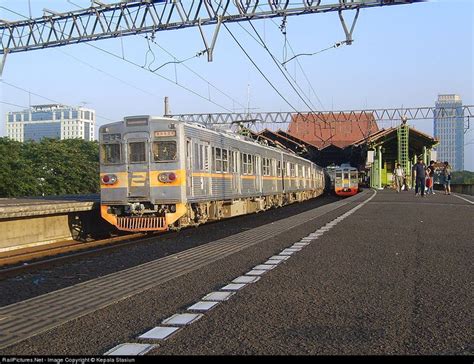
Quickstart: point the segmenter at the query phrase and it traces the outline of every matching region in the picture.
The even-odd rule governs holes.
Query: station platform
[[[250,355],[257,354],[280,355],[472,355],[471,322],[472,223],[474,219],[474,197],[438,194],[424,197],[415,196],[411,191],[403,192],[366,190],[356,196],[291,217],[276,223],[230,236],[223,242],[216,241],[139,266],[21,302],[0,308],[0,352],[4,355],[142,355]],[[170,278],[164,267],[182,266],[180,274]],[[205,251],[212,252],[216,259],[204,263],[201,256]],[[201,309],[210,302],[217,302],[209,309]],[[194,318],[183,324],[186,315]]]
[[[0,244],[0,254],[61,241],[76,239],[80,235],[87,235],[88,221],[91,218],[95,219],[99,215],[100,195],[95,195],[77,195],[55,196],[35,198],[0,199]]]
[[[35,198],[0,198],[0,219],[8,219],[22,217],[38,216],[81,211],[88,211],[98,207],[100,200],[100,195],[96,194],[92,195],[71,195],[47,197]]]

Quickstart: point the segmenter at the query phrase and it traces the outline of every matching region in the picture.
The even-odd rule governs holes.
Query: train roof
[[[209,127],[199,123],[187,122],[172,118],[160,116],[144,115],[125,116],[121,121],[105,124],[98,129],[102,132],[103,128],[113,126],[117,126],[124,123],[128,120],[146,119],[151,122],[155,122],[166,121],[177,123],[191,127],[201,129],[216,134],[221,135],[244,142],[249,144],[258,146],[269,150],[281,152],[296,158],[316,165],[316,164],[307,159],[300,156],[292,152],[287,150],[266,145],[259,143],[252,139],[235,133],[227,129],[220,129],[213,127]]]
[[[339,166],[328,166],[324,168],[329,171],[330,170],[358,170],[358,169],[349,165],[343,165]]]

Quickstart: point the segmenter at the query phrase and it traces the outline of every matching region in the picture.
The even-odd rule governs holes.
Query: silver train
[[[163,117],[135,116],[127,117],[122,121],[102,126],[99,131],[100,149],[101,216],[122,231],[163,231],[201,224],[210,221],[261,211],[291,203],[316,197],[324,193],[325,179],[323,170],[312,162],[281,150],[256,143],[241,136]]]

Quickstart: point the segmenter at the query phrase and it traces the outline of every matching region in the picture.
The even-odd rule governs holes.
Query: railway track
[[[70,241],[59,242],[38,247],[27,248],[10,251],[0,254],[0,274],[6,273],[17,272],[31,268],[61,260],[86,254],[91,254],[101,250],[114,248],[128,244],[135,243],[139,240],[146,239],[147,234],[143,233],[136,233],[88,242]],[[61,254],[71,253],[66,255]]]
[[[4,348],[18,342],[94,312],[100,309],[105,309],[130,297],[171,281],[242,251],[265,242],[273,243],[272,239],[290,230],[296,229],[312,222],[319,221],[329,213],[335,214],[338,209],[343,207],[345,211],[358,203],[360,199],[365,199],[365,193],[355,197],[329,204],[323,204],[315,209],[311,209],[286,217],[203,244],[138,265],[111,274],[101,275],[94,279],[89,280],[9,305],[0,308],[0,333],[0,348]],[[272,253],[273,249],[269,249],[267,254]]]
[[[172,232],[158,233],[134,233],[103,239],[84,242],[71,240],[59,242],[21,249],[12,250],[0,253],[0,275],[16,273],[20,273],[26,271],[53,263],[85,255],[93,254],[101,251],[114,249],[138,242],[146,242],[159,236],[165,236]],[[284,208],[278,211],[284,212]],[[220,222],[226,221],[226,218]],[[214,223],[208,223],[207,225]]]

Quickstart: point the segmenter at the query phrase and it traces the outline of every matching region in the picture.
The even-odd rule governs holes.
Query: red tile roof
[[[312,144],[319,148],[323,148],[329,145],[334,145],[338,147],[343,148],[378,131],[379,129],[373,115],[366,113],[347,113],[340,112],[336,113],[326,113],[321,115],[309,114],[296,114],[292,116],[292,120],[288,129],[288,133],[295,137],[303,140],[308,143]]]

